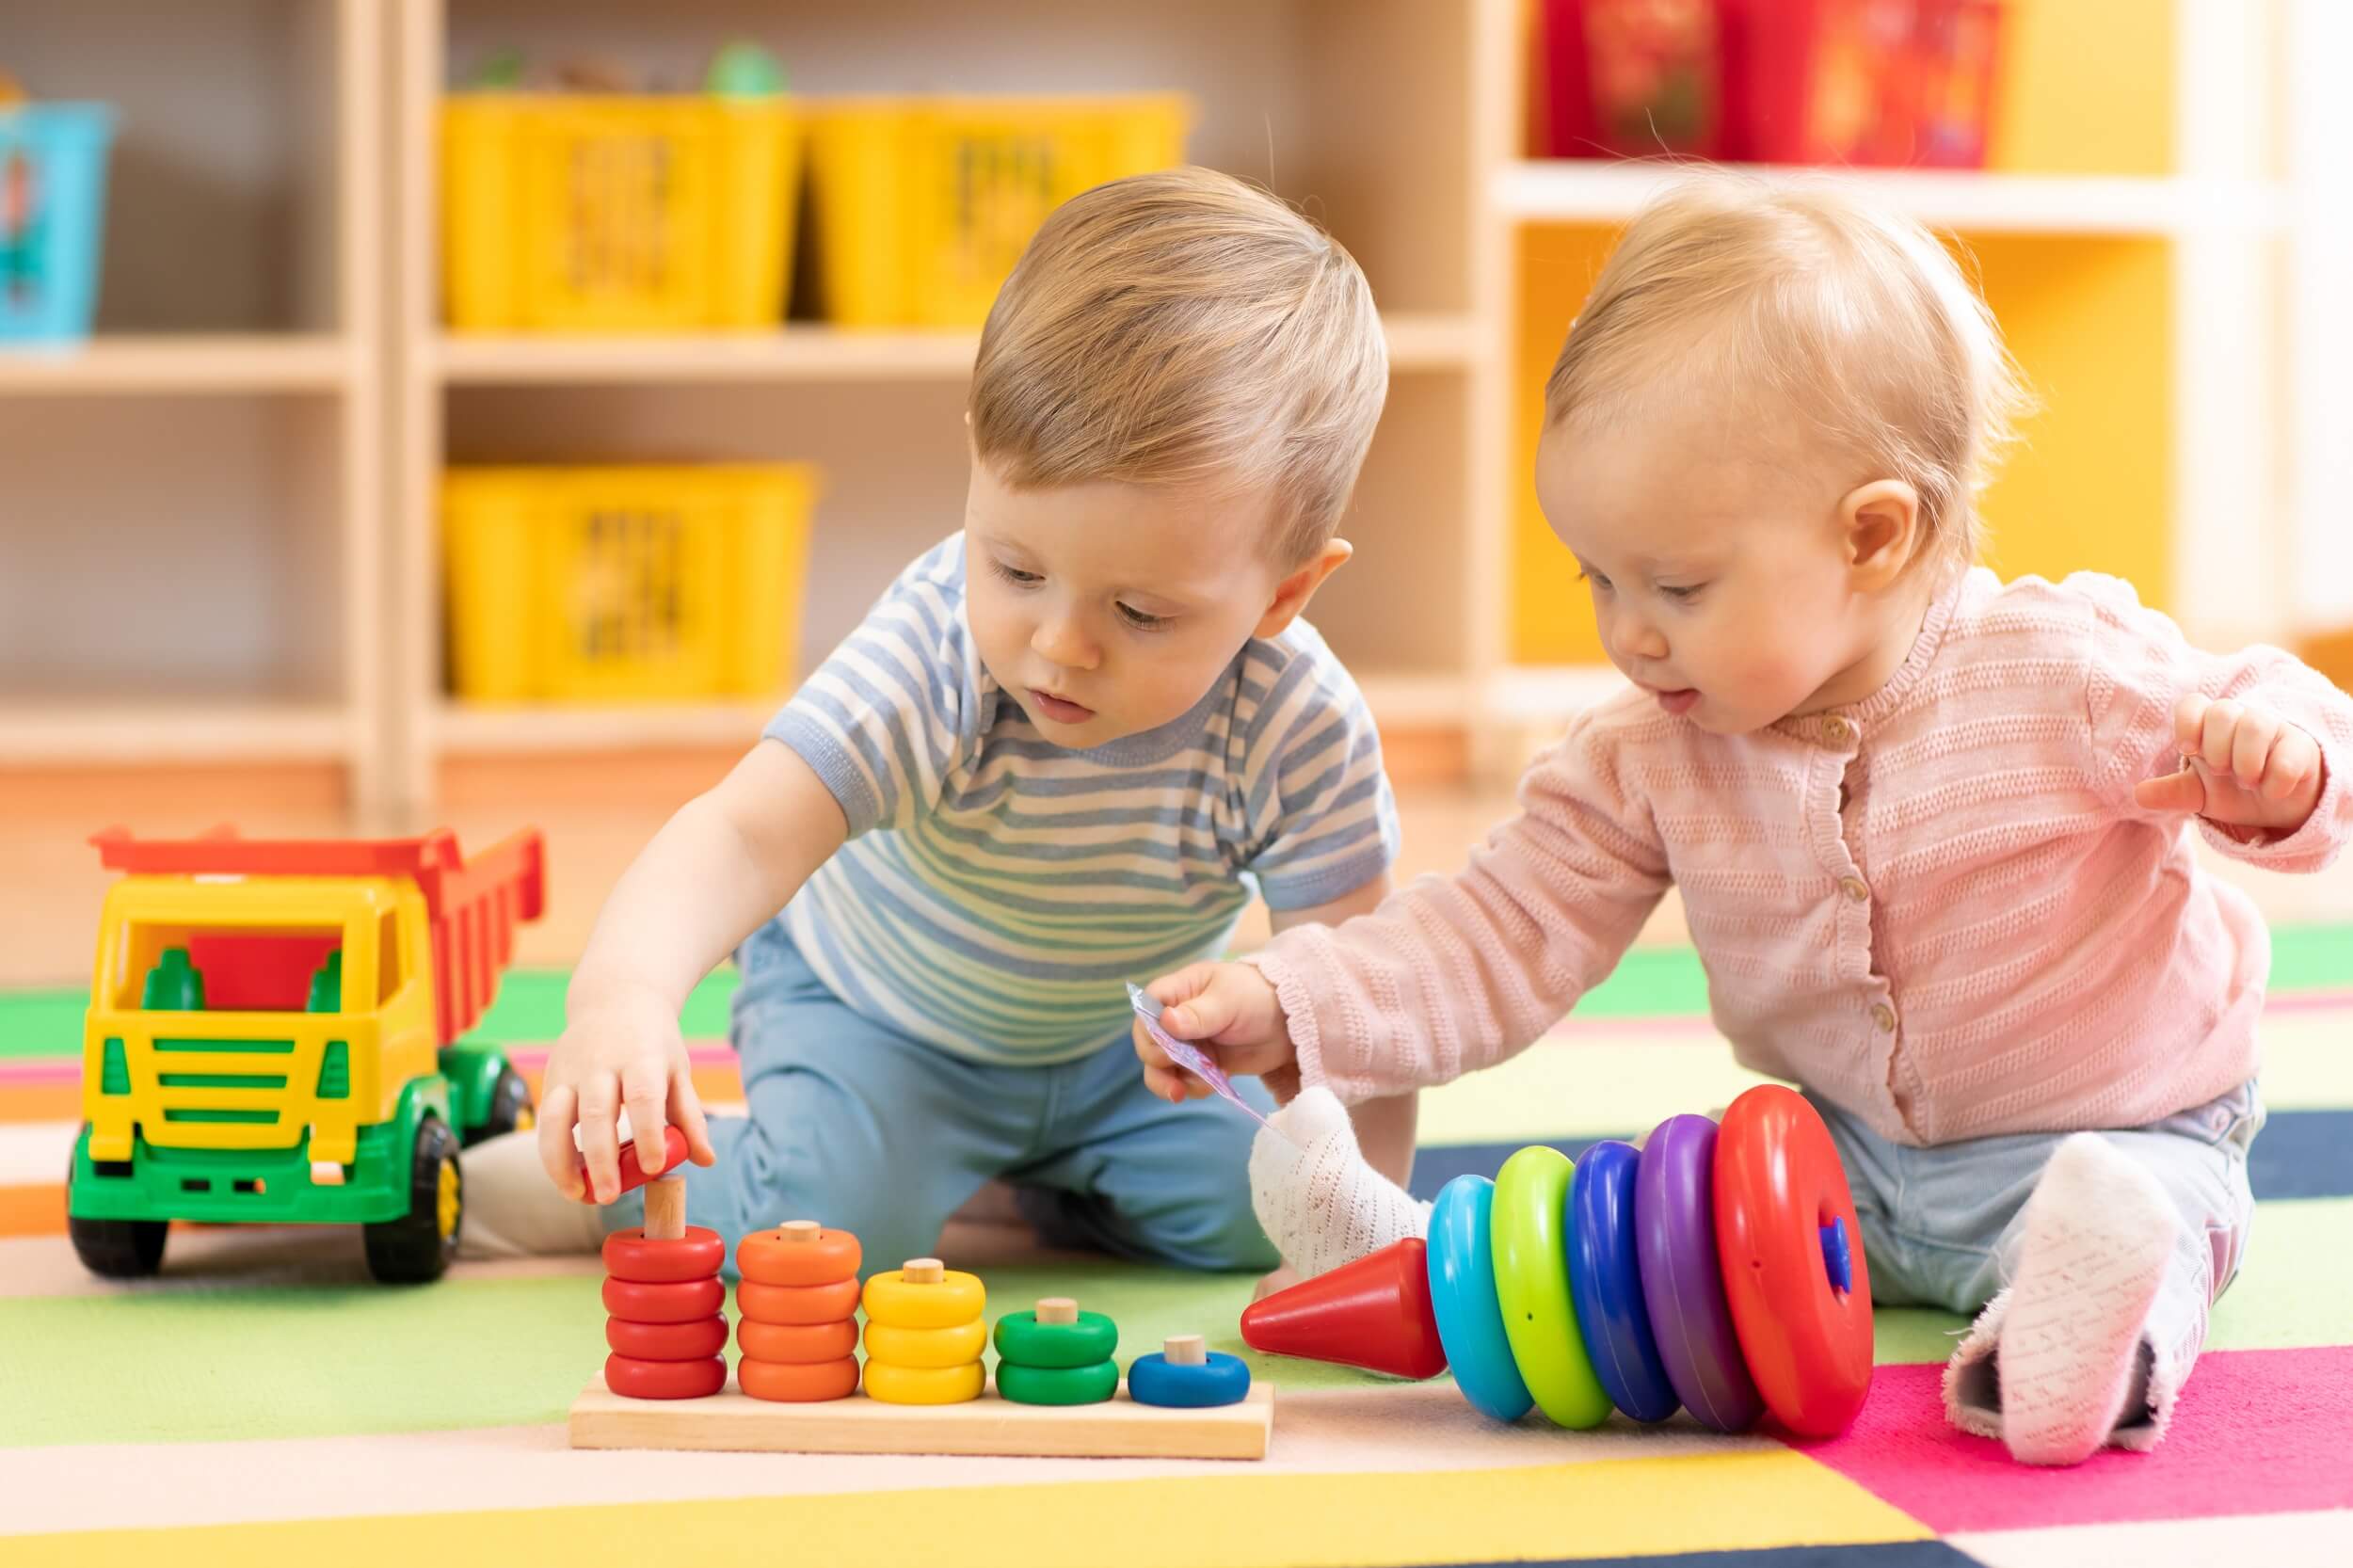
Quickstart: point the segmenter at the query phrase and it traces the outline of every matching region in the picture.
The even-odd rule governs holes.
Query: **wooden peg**
[[[816,1241],[822,1228],[818,1222],[807,1220],[796,1220],[784,1223],[777,1227],[783,1240],[792,1243],[805,1243]]]
[[[645,1215],[644,1235],[648,1240],[675,1240],[683,1239],[685,1231],[685,1193],[683,1177],[665,1175],[653,1180],[645,1188]]]
[[[903,1266],[901,1276],[904,1283],[916,1285],[939,1284],[945,1280],[944,1263],[938,1258],[925,1257],[907,1260]]]
[[[1169,1336],[1164,1341],[1163,1357],[1166,1363],[1172,1366],[1207,1366],[1206,1339],[1200,1335]]]
[[[1057,1297],[1042,1299],[1037,1302],[1034,1314],[1035,1320],[1040,1324],[1064,1325],[1075,1324],[1078,1320],[1078,1304],[1073,1298]]]

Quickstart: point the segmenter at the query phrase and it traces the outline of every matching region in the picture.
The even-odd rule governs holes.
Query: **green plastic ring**
[[[1007,1400],[1032,1405],[1077,1405],[1106,1401],[1112,1398],[1120,1384],[1117,1364],[1108,1360],[1074,1368],[1039,1368],[1000,1361],[996,1373],[998,1393]]]
[[[1112,1358],[1117,1343],[1117,1329],[1112,1319],[1100,1313],[1080,1311],[1074,1324],[1039,1323],[1032,1309],[1003,1315],[994,1327],[994,1346],[1003,1362],[1033,1368],[1069,1368],[1089,1367]]]
[[[1600,1425],[1611,1412],[1611,1402],[1592,1368],[1573,1305],[1567,1260],[1567,1203],[1575,1167],[1565,1155],[1551,1147],[1532,1146],[1519,1150],[1505,1162],[1497,1178],[1492,1208],[1493,1267],[1499,1307],[1513,1359],[1534,1401],[1557,1426],[1581,1430]]]

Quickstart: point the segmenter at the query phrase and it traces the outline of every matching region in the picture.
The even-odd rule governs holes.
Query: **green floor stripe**
[[[1677,947],[1632,950],[1607,981],[1580,1000],[1575,1015],[1589,1018],[1705,1014],[1707,1010],[1705,975],[1692,949]],[[71,988],[0,992],[0,1059],[76,1054],[87,992]],[[2286,926],[2274,930],[2271,988],[2279,993],[2353,986],[2353,925]],[[520,970],[505,977],[499,996],[476,1032],[488,1040],[545,1042],[561,1034],[568,970]],[[690,1040],[725,1037],[735,978],[732,969],[721,969],[697,985],[682,1014],[682,1030]]]

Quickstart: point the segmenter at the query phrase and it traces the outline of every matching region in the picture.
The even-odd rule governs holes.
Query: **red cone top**
[[[1448,1367],[1429,1290],[1426,1245],[1419,1238],[1407,1238],[1335,1270],[1302,1282],[1246,1307],[1241,1320],[1242,1338],[1259,1352],[1331,1362],[1416,1380],[1434,1377]]]

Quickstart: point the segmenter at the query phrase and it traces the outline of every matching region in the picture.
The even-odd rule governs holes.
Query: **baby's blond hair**
[[[1048,216],[996,299],[982,336],[968,408],[975,454],[1016,488],[1108,480],[1154,485],[1196,483],[1273,495],[1276,518],[1268,553],[1287,568],[1310,557],[1336,533],[1383,407],[1387,382],[1386,344],[1367,280],[1343,247],[1273,196],[1223,174],[1191,167],[1112,182],[1077,196]]]
[[[1738,412],[1770,425],[1778,412],[1796,415],[1851,468],[1849,479],[1900,478],[1918,491],[1924,546],[1916,560],[1942,570],[1970,565],[1983,542],[1977,504],[2025,404],[2024,388],[1989,310],[1943,245],[1917,222],[1822,182],[1771,184],[1748,177],[1708,171],[1673,185],[1635,218],[1603,268],[1559,356],[1546,387],[1546,424],[1610,423],[1657,411],[1668,402],[1722,390],[1739,398]]]

